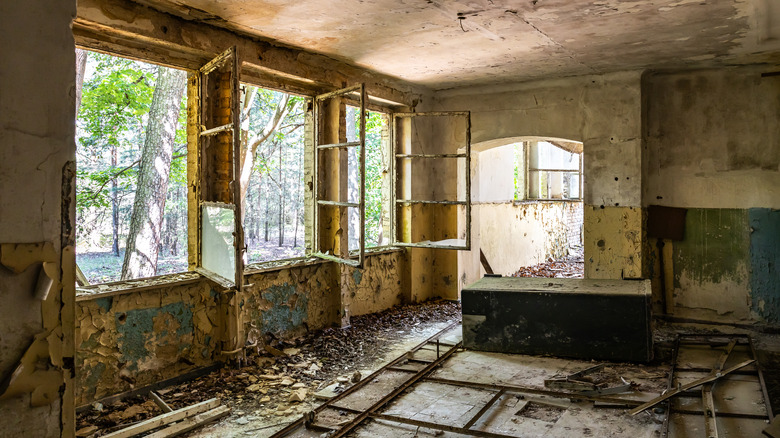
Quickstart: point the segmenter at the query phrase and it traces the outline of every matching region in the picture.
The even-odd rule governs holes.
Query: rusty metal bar
[[[361,146],[361,142],[359,141],[355,141],[353,142],[336,143],[317,145],[317,149],[324,149],[341,148],[354,147]]]
[[[717,373],[715,372],[708,376],[686,384],[675,390],[666,393],[629,411],[629,414],[635,415],[659,403],[687,390],[719,379],[729,374],[733,371],[742,368],[755,362],[756,360],[752,359],[740,363],[730,368]]]
[[[679,334],[675,339],[672,355],[672,359],[668,378],[666,392],[670,391],[674,384],[674,378],[675,370],[678,358],[680,339]],[[664,419],[660,433],[660,438],[668,438],[669,426],[672,404],[671,406],[671,401],[667,401],[665,405],[665,412]]]
[[[757,362],[756,368],[760,385],[761,387],[765,402],[765,406],[767,411],[767,415],[770,422],[774,419],[774,414],[770,399],[766,385],[761,364]],[[749,347],[753,358],[757,360],[757,357],[753,343],[752,338],[748,338],[749,342]]]
[[[463,427],[466,429],[470,429],[493,405],[500,398],[507,392],[503,389],[501,389],[469,420]]]
[[[499,390],[503,389],[508,393],[543,395],[559,398],[617,404],[633,406],[637,406],[641,404],[640,400],[625,399],[617,397],[597,396],[551,390],[534,387],[504,384],[501,385],[448,379],[435,377],[426,377],[422,380],[429,382],[469,388],[493,390]]]
[[[429,204],[452,205],[466,205],[469,203],[466,201],[440,201],[418,200],[400,200],[396,200],[396,204]]]
[[[395,157],[400,159],[419,158],[465,158],[468,156],[464,153],[462,154],[396,154]]]
[[[509,435],[501,434],[485,431],[471,429],[425,421],[409,419],[397,416],[378,413],[368,413],[369,418],[405,424],[437,430],[470,436],[490,438],[517,438],[513,435]],[[357,410],[335,406],[329,406],[329,408],[343,411],[347,413],[358,414],[363,413]],[[327,427],[319,425],[317,426],[326,429]]]
[[[702,411],[705,421],[705,432],[707,438],[718,438],[718,430],[716,421],[714,401],[712,391],[714,383],[707,383],[702,386]]]
[[[311,413],[315,414],[327,408],[331,405],[339,401],[357,391],[383,373],[390,370],[408,357],[404,354],[377,370],[367,377],[363,379],[340,394],[314,409]],[[279,438],[287,436],[294,431],[306,424],[306,418],[302,417],[275,434],[273,438]],[[455,321],[435,334],[416,346],[412,351],[416,351],[451,330],[456,326],[460,324],[460,321]]]
[[[403,117],[426,116],[470,116],[470,111],[454,111],[450,112],[446,111],[442,112],[433,111],[431,112],[420,112],[416,113],[402,112],[392,114],[397,117]]]
[[[357,203],[344,202],[325,200],[317,200],[318,205],[324,205],[335,206],[353,208],[359,208],[361,204]]]
[[[372,414],[377,414],[377,410],[383,407],[392,400],[404,391],[431,372],[459,349],[460,342],[457,345],[446,352],[438,359],[427,366],[374,404],[366,411],[344,426],[328,438],[339,438],[344,436],[350,432]]]
[[[728,412],[714,411],[715,417],[728,418],[755,419],[758,420],[767,420],[767,415],[761,414],[744,413]],[[700,416],[705,414],[702,410],[692,409],[677,408],[673,408],[671,412],[679,414]]]

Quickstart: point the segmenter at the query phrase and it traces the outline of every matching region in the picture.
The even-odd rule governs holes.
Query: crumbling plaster
[[[258,0],[251,3],[235,0],[140,0],[145,3],[177,15],[210,22],[253,35],[261,35],[288,44],[347,60],[379,72],[438,89],[469,85],[536,80],[541,78],[595,74],[658,67],[688,68],[736,63],[779,61],[780,12],[772,0],[685,1],[675,0],[614,0],[592,1],[550,0],[521,2],[504,0],[414,0],[390,3],[377,0],[305,0],[294,2]]]
[[[683,241],[665,240],[665,266],[673,278],[673,284],[667,284],[668,310],[678,316],[715,320],[747,321],[756,320],[776,324],[780,319],[780,290],[777,285],[777,264],[780,259],[780,249],[776,237],[780,224],[777,213],[780,203],[780,111],[780,80],[775,76],[761,77],[767,67],[735,68],[686,72],[651,72],[643,77],[644,113],[646,128],[644,203],[687,209]],[[648,247],[653,251],[652,259],[659,259],[654,238]],[[661,283],[655,280],[654,287],[659,290]],[[659,278],[657,267],[652,277]]]
[[[0,391],[0,415],[3,419],[3,436],[73,436],[75,425],[73,406],[73,299],[74,295],[72,231],[73,219],[71,206],[63,200],[73,195],[73,172],[68,163],[74,161],[74,103],[75,63],[74,44],[70,26],[75,10],[75,3],[32,0],[28,2],[3,2],[0,6],[0,39],[3,43],[0,79],[3,85],[0,94],[0,220],[0,254],[3,258],[0,275],[0,382],[5,382]],[[35,293],[39,278],[52,280],[51,286]]]

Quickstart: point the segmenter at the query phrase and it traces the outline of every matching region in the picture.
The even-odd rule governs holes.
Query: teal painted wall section
[[[751,265],[751,302],[753,311],[768,322],[776,324],[780,322],[780,210],[761,208],[749,209],[749,217],[751,233],[750,245]]]
[[[262,298],[272,303],[271,307],[262,313],[262,332],[279,334],[294,329],[300,326],[305,322],[307,317],[308,301],[307,295],[303,294],[298,294],[294,285],[283,283],[285,284],[271,286],[266,290],[262,292]]]
[[[748,211],[743,209],[689,209],[686,216],[684,241],[674,242],[675,287],[680,287],[680,277],[684,273],[696,283],[718,283],[725,278],[748,285],[748,279],[743,277],[750,259],[750,235],[748,225]]]
[[[171,303],[158,308],[135,309],[122,313],[116,314],[116,326],[118,334],[120,360],[127,362],[129,371],[138,369],[138,363],[146,359],[151,355],[146,343],[152,341],[159,345],[165,345],[174,340],[180,339],[184,334],[193,334],[193,319],[192,306],[187,303]],[[178,324],[170,324],[166,322],[162,330],[155,330],[155,319],[165,315],[170,314]],[[190,347],[189,343],[181,343],[176,347],[180,350]]]

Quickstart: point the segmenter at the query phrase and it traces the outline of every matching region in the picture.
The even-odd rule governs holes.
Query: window
[[[76,144],[77,180],[77,265],[81,273],[80,284],[101,283],[187,271],[187,195],[186,176],[187,148],[185,130],[187,100],[185,96],[186,75],[184,71],[99,53],[79,50],[77,68],[80,89],[77,95]]]
[[[241,177],[243,221],[247,263],[253,263],[305,256],[304,186],[304,133],[306,98],[247,85],[242,88],[241,161]]]
[[[393,120],[396,162],[394,168],[396,216],[395,244],[401,246],[469,250],[471,230],[470,112],[432,112],[428,113],[394,113]]]
[[[306,246],[312,249],[310,255],[362,268],[365,255],[366,159],[366,141],[367,97],[364,84],[354,86],[315,97],[313,108],[313,114],[315,131],[312,145],[313,179],[310,191],[313,215],[313,232],[311,242]],[[358,103],[359,107],[357,116],[347,120],[347,101]],[[348,139],[349,125],[357,129]],[[354,252],[350,253],[350,242],[354,242]]]
[[[552,200],[558,199],[565,200],[581,200],[582,176],[582,144],[577,142],[532,141],[525,143],[525,160],[527,164],[526,181],[527,199]]]
[[[392,184],[390,169],[389,116],[379,112],[368,110],[366,118],[365,143],[365,190],[366,194],[365,213],[365,248],[388,246],[392,237],[390,214],[390,208]],[[348,149],[348,158],[349,178],[348,187],[351,199],[356,199],[359,192],[359,166],[360,146]],[[349,142],[359,141],[360,119],[360,111],[358,107],[347,105],[346,110],[346,137]],[[358,215],[352,211],[349,220],[350,233],[349,250],[353,251],[359,248],[360,225]]]

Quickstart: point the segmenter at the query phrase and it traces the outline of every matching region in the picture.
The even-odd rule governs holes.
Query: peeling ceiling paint
[[[754,63],[780,64],[780,7],[771,0],[530,0],[301,0],[293,2],[285,0],[136,0],[152,7],[190,19],[201,20],[286,44],[321,53],[412,82],[436,89],[648,68],[693,68]]]

